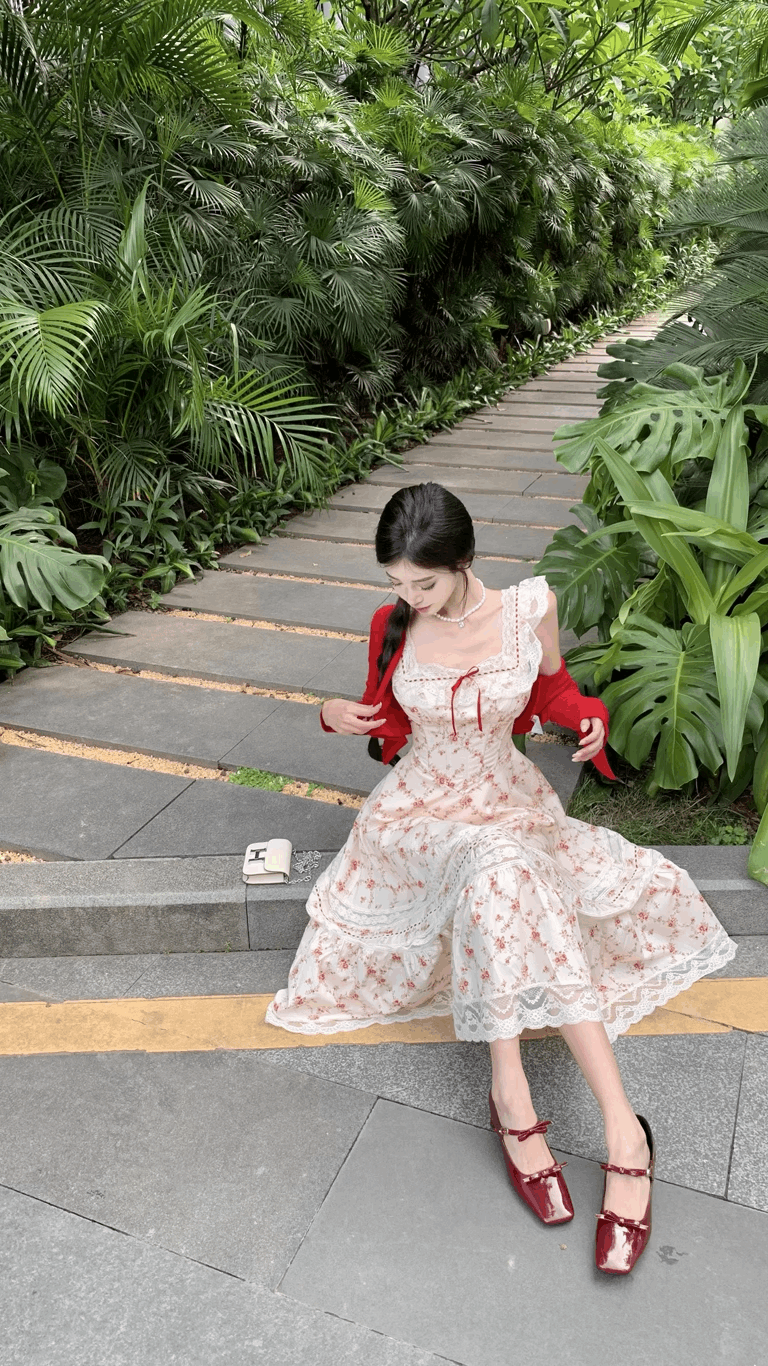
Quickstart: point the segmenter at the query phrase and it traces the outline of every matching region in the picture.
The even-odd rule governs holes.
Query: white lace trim
[[[601,1007],[595,992],[587,988],[573,989],[579,994],[569,1003],[565,1000],[566,990],[561,991],[559,1001],[550,985],[524,989],[507,1000],[509,1004],[503,1005],[491,1000],[473,1003],[462,1010],[463,1001],[451,1000],[451,992],[438,992],[430,1001],[411,1010],[379,1015],[331,1020],[287,1020],[276,1013],[274,1007],[288,1004],[288,990],[280,990],[266,1011],[266,1022],[294,1033],[312,1035],[335,1034],[377,1025],[383,1026],[425,1018],[453,1015],[457,1040],[471,1042],[486,1042],[517,1037],[526,1029],[536,1030],[589,1021],[602,1022],[611,1041],[695,982],[721,968],[735,956],[738,947],[722,927],[706,947],[691,957],[660,972],[655,983],[640,983],[636,990]]]
[[[514,592],[514,612],[507,610],[503,616],[503,634],[504,652],[514,668],[531,678],[531,688],[538,674],[544,649],[535,632],[546,612],[549,588],[544,576],[536,576],[520,582],[515,588],[508,590],[510,597]]]
[[[569,1004],[564,998],[567,992],[561,992],[559,1001],[551,985],[526,989],[508,998],[474,1001],[463,1010],[461,1000],[454,1003],[454,1022],[457,1038],[467,1041],[489,1041],[516,1037],[525,1029],[555,1028],[588,1020],[602,1021],[611,1041],[695,982],[717,970],[733,959],[738,947],[721,927],[711,941],[693,956],[660,971],[652,982],[640,982],[633,991],[601,1006],[596,992],[587,988],[579,990],[578,997]]]

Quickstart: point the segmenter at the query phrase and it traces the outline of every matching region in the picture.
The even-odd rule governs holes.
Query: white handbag
[[[292,849],[291,841],[284,839],[273,839],[263,842],[255,842],[247,847],[243,868],[243,881],[248,884],[266,884],[287,883],[290,873]]]

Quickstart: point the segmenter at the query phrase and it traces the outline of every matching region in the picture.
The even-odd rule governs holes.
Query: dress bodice
[[[417,661],[410,632],[392,681],[394,694],[411,721],[413,737],[413,761],[429,770],[436,781],[475,781],[494,767],[501,754],[508,752],[513,722],[525,706],[537,676],[543,649],[534,632],[547,609],[548,587],[544,577],[534,577],[502,591],[501,651],[465,669]]]

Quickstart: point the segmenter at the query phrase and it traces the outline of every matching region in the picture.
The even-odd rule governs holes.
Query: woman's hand
[[[383,723],[384,718],[374,719],[382,704],[368,705],[362,703],[340,699],[332,699],[323,703],[321,710],[322,719],[333,731],[343,734],[366,734]]]
[[[602,720],[598,718],[584,719],[580,722],[580,728],[583,734],[579,742],[579,751],[572,756],[573,762],[582,762],[592,759],[602,749],[605,737],[605,730]]]

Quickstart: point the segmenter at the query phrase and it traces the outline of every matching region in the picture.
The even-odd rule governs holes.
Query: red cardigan
[[[552,721],[578,732],[581,719],[597,717],[603,721],[607,739],[609,715],[605,705],[600,699],[583,696],[561,659],[560,669],[553,675],[538,675],[525,708],[514,722],[513,733],[524,733],[531,730],[534,716],[538,716],[541,722]],[[361,703],[369,705],[381,702],[383,723],[370,732],[370,736],[382,739],[382,760],[387,764],[406,742],[411,730],[409,718],[394,696],[391,680],[404,648],[405,636],[380,682],[378,678],[378,661],[388,618],[393,605],[386,605],[377,610],[372,619],[370,632],[368,678]],[[603,747],[591,762],[607,777],[615,779]],[[320,715],[321,725],[325,731],[332,731]]]

